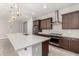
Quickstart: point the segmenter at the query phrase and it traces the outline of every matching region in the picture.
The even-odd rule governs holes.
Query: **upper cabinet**
[[[52,29],[52,18],[47,18],[42,20],[41,21],[41,29]]]
[[[65,29],[79,29],[79,11],[74,11],[76,12],[73,12],[65,14],[62,15],[62,28]]]
[[[39,24],[39,20],[35,20],[37,21],[33,21],[33,25],[35,26],[38,26]]]
[[[41,20],[41,29],[46,29],[47,26],[46,21],[47,20]]]
[[[33,33],[36,34],[37,34],[37,33],[42,31],[40,27],[40,20],[35,20],[37,21],[33,21]]]

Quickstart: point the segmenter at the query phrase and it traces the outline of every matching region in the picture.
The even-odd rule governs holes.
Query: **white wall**
[[[21,33],[22,31],[22,22],[21,21],[17,21],[13,23],[7,23],[9,22],[4,19],[0,19],[0,39],[2,39],[7,38],[6,34],[9,33]]]
[[[28,34],[32,34],[33,32],[33,19],[31,17],[28,21],[27,19],[27,32]]]
[[[2,39],[7,38],[6,34],[9,33],[17,33],[15,32],[19,33],[22,32],[22,21],[17,21],[19,20],[15,19],[18,20],[12,23],[9,23],[8,20],[9,20],[9,16],[10,16],[7,10],[5,8],[5,11],[3,10],[4,11],[0,11],[1,12],[0,15],[0,39]],[[4,12],[5,12],[5,13],[4,14]]]
[[[9,23],[8,26],[8,33],[21,33],[22,31],[22,27],[23,23],[20,21],[16,21],[13,23]]]
[[[53,24],[53,29],[51,30],[43,30],[42,34],[43,33],[63,33],[65,35],[79,35],[79,29],[72,29],[68,30],[70,29],[64,30],[62,28],[62,24],[58,24],[57,26],[57,24]],[[59,20],[62,21],[62,16],[60,15],[67,13],[79,10],[79,4],[75,5],[69,6],[68,7],[60,10],[59,11],[60,16],[59,14]],[[51,12],[53,13],[50,13],[46,15],[39,17],[36,19],[41,19],[49,17],[53,17],[53,20],[55,20],[55,12]]]

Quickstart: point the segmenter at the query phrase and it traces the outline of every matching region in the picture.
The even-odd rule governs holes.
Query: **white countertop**
[[[21,33],[16,33],[12,34],[7,34],[8,37],[12,44],[16,51],[17,50],[30,46],[31,46],[35,44],[40,43],[44,41],[49,40],[49,38],[35,35],[24,35]]]
[[[65,37],[75,38],[79,38],[79,34],[73,35],[68,34],[68,35],[63,34],[62,36]]]
[[[79,31],[74,32],[73,30],[73,32],[67,31],[68,32],[57,33],[59,34],[63,34],[60,36],[66,37],[77,38],[79,38]],[[44,33],[40,32],[39,34],[43,34],[50,35],[50,33]]]

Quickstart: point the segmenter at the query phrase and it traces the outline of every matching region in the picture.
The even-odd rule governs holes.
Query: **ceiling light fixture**
[[[35,12],[32,12],[32,15],[35,15]]]
[[[47,5],[44,5],[43,8],[47,8]]]
[[[14,5],[10,6],[10,12],[11,16],[10,17],[9,22],[11,22],[15,21],[18,16],[20,16],[20,10],[18,4],[12,4]]]
[[[26,18],[28,17],[27,15]]]

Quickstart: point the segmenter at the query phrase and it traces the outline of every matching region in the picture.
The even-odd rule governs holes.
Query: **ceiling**
[[[51,13],[52,11],[61,9],[67,7],[74,4],[70,3],[27,3],[25,4],[19,4],[19,6],[21,9],[23,14],[29,16],[35,17],[39,17],[48,13]],[[47,8],[44,8],[45,5]]]
[[[34,17],[39,17],[52,12],[53,11],[61,9],[67,7],[71,5],[74,5],[76,3],[19,3],[17,4],[20,9],[21,16],[17,18],[21,19],[27,17],[25,16],[29,17],[27,16]],[[1,15],[5,16],[9,16],[7,15],[11,16],[10,15],[9,12],[10,8],[8,8],[14,4],[8,3],[10,4],[6,3],[3,4],[2,2],[2,4],[0,3],[0,17],[3,17]],[[46,9],[46,7],[47,7],[47,8]]]

